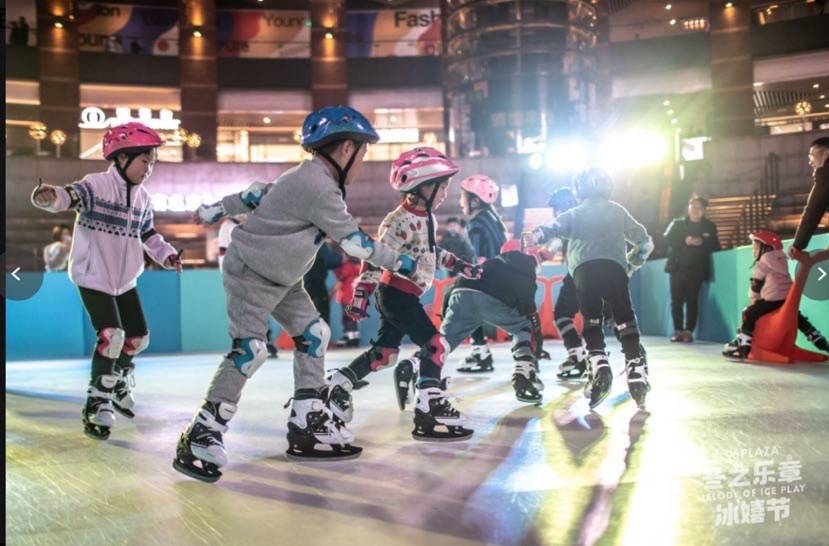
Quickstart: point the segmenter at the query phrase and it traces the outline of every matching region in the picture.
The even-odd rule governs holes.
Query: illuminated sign
[[[380,129],[376,129],[382,143],[418,143],[420,139],[419,129],[415,128],[382,128]]]
[[[108,117],[103,110],[97,107],[86,107],[81,113],[81,121],[78,126],[85,129],[105,129],[136,121],[156,130],[169,130],[173,131],[179,128],[181,120],[174,118],[173,111],[166,109],[159,110],[159,118],[153,118],[151,108],[138,108],[138,118],[132,116],[132,109],[124,107],[116,108],[116,117]]]

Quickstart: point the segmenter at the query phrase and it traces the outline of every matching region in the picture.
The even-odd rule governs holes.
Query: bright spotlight
[[[568,140],[555,141],[551,144],[546,153],[546,158],[547,168],[554,172],[559,172],[568,173],[577,171],[583,168],[587,161],[587,153],[585,145],[581,140],[575,139],[566,139]]]
[[[529,165],[533,170],[537,170],[541,168],[544,160],[542,156],[538,153],[533,153],[529,159]]]
[[[659,163],[668,154],[668,143],[664,136],[655,132],[633,129],[635,130],[622,131],[606,135],[602,141],[601,156],[609,167],[616,169],[637,167]]]

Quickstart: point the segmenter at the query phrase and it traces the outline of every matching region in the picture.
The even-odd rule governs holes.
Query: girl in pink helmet
[[[132,409],[135,403],[131,390],[134,385],[133,357],[148,347],[149,334],[136,286],[136,280],[144,268],[144,251],[165,268],[181,271],[180,254],[153,228],[153,211],[149,194],[143,185],[150,175],[156,160],[156,149],[164,143],[155,131],[140,123],[132,122],[109,129],[103,137],[103,154],[112,163],[107,171],[87,175],[81,180],[65,186],[38,185],[31,198],[34,205],[51,213],[73,209],[77,212],[69,264],[69,277],[79,288],[81,298],[97,333],[97,343],[92,357],[91,376],[82,418],[86,434],[96,439],[107,439],[115,420],[114,410],[128,418],[135,417]]]
[[[377,307],[380,313],[380,326],[377,338],[371,341],[371,347],[345,368],[336,371],[329,376],[329,404],[334,414],[347,421],[351,419],[353,411],[350,393],[356,383],[373,371],[395,364],[403,337],[407,335],[420,347],[420,374],[417,384],[419,395],[415,411],[413,437],[419,440],[464,440],[474,432],[466,427],[467,418],[454,408],[445,396],[446,382],[441,380],[441,372],[448,347],[420,303],[420,297],[432,284],[436,267],[441,267],[468,277],[479,277],[480,267],[462,261],[453,254],[438,247],[435,242],[435,220],[432,212],[445,198],[450,178],[459,171],[457,165],[436,149],[425,147],[405,152],[393,163],[390,178],[391,186],[404,195],[400,205],[385,217],[379,229],[379,239],[396,250],[413,256],[419,262],[414,277],[404,277],[391,271],[373,268],[364,263],[351,303],[345,310],[356,321],[366,318],[369,296],[377,290]]]
[[[507,241],[507,230],[495,208],[499,187],[492,179],[485,175],[478,174],[467,177],[461,183],[462,190],[460,201],[463,212],[469,219],[468,234],[479,263],[498,255],[502,246]],[[459,367],[458,371],[464,373],[488,372],[493,370],[493,360],[486,341],[483,328],[477,328],[472,335],[472,350],[465,360],[465,366]]]

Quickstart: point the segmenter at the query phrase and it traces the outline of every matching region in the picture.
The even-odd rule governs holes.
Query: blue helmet
[[[611,175],[605,170],[599,167],[591,166],[583,170],[576,175],[573,180],[576,195],[581,201],[590,197],[600,197],[609,198],[613,187],[613,181]]]
[[[572,190],[569,186],[565,186],[551,193],[546,204],[550,207],[554,209],[557,214],[562,213],[578,205],[578,202]]]
[[[366,117],[354,109],[346,106],[332,106],[323,108],[308,115],[302,125],[301,145],[307,150],[314,150],[334,141],[350,139],[372,143],[378,142],[380,137]]]

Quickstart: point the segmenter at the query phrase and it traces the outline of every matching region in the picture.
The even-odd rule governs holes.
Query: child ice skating
[[[267,359],[266,334],[271,314],[292,337],[294,342],[294,391],[288,426],[288,458],[327,460],[357,457],[363,448],[353,445],[354,437],[343,422],[334,419],[325,404],[324,357],[331,334],[301,283],[326,235],[337,241],[345,252],[405,276],[414,273],[415,260],[365,235],[347,209],[344,199],[346,186],[352,182],[360,168],[368,145],[380,139],[368,120],[356,110],[346,107],[327,107],[309,115],[303,123],[301,143],[314,157],[285,172],[271,185],[256,184],[240,194],[228,195],[218,204],[201,209],[204,220],[215,221],[225,215],[249,212],[246,222],[235,229],[224,262],[223,275],[232,348],[215,373],[203,404],[181,436],[173,466],[191,477],[210,482],[218,480],[227,457],[222,437],[237,409],[245,383]]]
[[[461,207],[466,217],[471,217],[469,221],[468,234],[479,263],[498,255],[502,246],[507,241],[506,228],[494,207],[499,191],[499,185],[486,175],[479,174],[467,177],[461,183]],[[458,368],[458,372],[465,373],[489,372],[493,370],[493,359],[487,344],[483,328],[477,328],[472,335],[472,346],[470,354],[466,357],[464,366]]]
[[[415,411],[413,437],[418,440],[462,440],[471,436],[473,431],[464,427],[468,419],[452,406],[445,394],[446,383],[440,378],[447,351],[446,340],[438,332],[420,302],[420,296],[432,285],[435,269],[439,266],[469,277],[479,276],[480,268],[462,261],[435,245],[435,223],[432,210],[438,207],[445,197],[450,178],[458,172],[458,167],[442,153],[432,148],[417,148],[402,154],[393,164],[390,179],[391,186],[404,195],[403,202],[384,218],[379,231],[379,240],[401,252],[411,253],[419,262],[414,278],[406,278],[392,271],[367,268],[358,280],[353,301],[347,311],[356,321],[366,317],[369,297],[376,289],[377,307],[380,313],[380,329],[370,347],[347,367],[333,372],[327,381],[332,385],[330,404],[335,415],[348,422],[353,414],[351,395],[355,383],[370,373],[395,363],[403,337],[407,334],[421,349],[420,377],[417,382],[418,397]]]
[[[750,235],[753,245],[754,263],[749,291],[750,304],[742,311],[742,322],[736,338],[726,345],[722,354],[727,358],[741,360],[746,359],[751,351],[752,337],[757,321],[764,315],[781,307],[793,283],[789,274],[787,258],[782,249],[782,239],[774,232],[762,230]],[[798,328],[816,348],[829,353],[829,344],[826,339],[809,321],[803,314],[798,313]]]
[[[180,254],[155,231],[150,195],[142,184],[150,177],[156,158],[156,149],[164,143],[156,132],[140,123],[132,122],[109,129],[103,137],[102,147],[105,158],[112,162],[107,171],[88,175],[81,180],[63,187],[41,184],[32,193],[32,204],[50,212],[74,209],[77,213],[70,256],[69,277],[78,286],[81,298],[97,334],[97,343],[92,357],[91,376],[82,418],[86,434],[97,439],[107,439],[115,422],[115,411],[127,418],[134,418],[134,357],[149,346],[149,333],[136,287],[136,279],[144,270],[144,252],[165,268],[181,270]]]
[[[542,347],[540,324],[535,302],[536,284],[536,272],[543,260],[541,249],[528,249],[522,252],[520,242],[512,239],[502,247],[502,253],[482,264],[481,278],[460,278],[452,288],[444,313],[440,331],[445,338],[451,352],[476,329],[487,323],[501,329],[513,336],[512,352],[514,363],[512,382],[518,401],[536,404],[542,400],[543,383],[539,377],[538,360]],[[395,370],[395,383],[398,405],[402,411],[408,402],[411,382],[418,372],[419,358],[415,357],[399,361]]]
[[[643,350],[628,287],[628,274],[642,265],[653,250],[652,240],[642,225],[637,222],[623,206],[609,199],[612,188],[612,178],[603,168],[591,167],[578,174],[574,180],[575,193],[582,203],[558,216],[554,222],[525,234],[526,243],[532,245],[539,244],[556,237],[568,240],[567,268],[573,278],[585,323],[583,333],[588,351],[589,377],[584,394],[590,398],[590,407],[594,408],[604,400],[611,388],[612,374],[605,348],[602,314],[603,300],[610,305],[616,325],[616,330],[625,356],[628,387],[631,395],[640,407],[644,407],[646,395],[649,389],[647,364]],[[633,248],[627,252],[628,242]]]

